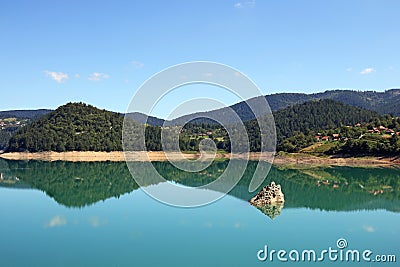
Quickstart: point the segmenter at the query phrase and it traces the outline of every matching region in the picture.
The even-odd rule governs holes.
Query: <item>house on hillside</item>
[[[381,131],[386,131],[387,129],[387,128],[381,125],[377,128]]]
[[[340,137],[340,134],[332,134],[333,139],[334,141],[338,141]]]
[[[357,127],[361,127],[361,125],[362,124],[358,123],[354,126]]]
[[[329,136],[323,136],[321,140],[324,141],[328,141],[329,140]]]
[[[318,141],[322,140],[321,139],[321,136],[320,135],[316,135],[314,138]]]

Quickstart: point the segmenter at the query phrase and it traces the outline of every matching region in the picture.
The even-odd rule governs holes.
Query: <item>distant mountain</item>
[[[331,90],[320,93],[310,94],[302,94],[284,93],[268,95],[266,97],[272,110],[278,110],[294,104],[298,104],[317,99],[330,99],[344,103],[353,106],[375,111],[381,114],[392,114],[398,116],[400,115],[400,105],[397,104],[400,102],[400,89],[392,89],[384,92],[368,91],[340,90]]]
[[[16,110],[0,111],[0,119],[9,118],[25,119],[34,120],[50,113],[53,110],[45,109],[40,109],[36,110]]]
[[[260,98],[265,97],[272,111],[277,111],[293,105],[300,104],[313,100],[330,99],[352,106],[374,111],[382,115],[387,114],[391,114],[396,116],[400,116],[400,89],[392,89],[384,92],[368,91],[340,90],[331,90],[319,93],[310,94],[296,93],[280,93],[257,97],[244,101],[240,102],[229,107],[219,109],[205,112],[199,112],[182,116],[166,123],[173,125],[181,125],[189,121],[196,124],[207,123],[216,123],[206,117],[219,118],[221,123],[235,123],[236,121],[231,117],[228,109],[234,110],[242,121],[247,121],[255,118],[254,114],[247,103],[253,105],[261,100]],[[159,126],[162,124],[163,120],[151,116],[148,122],[150,125]],[[144,122],[144,114],[138,113],[131,117],[138,122]]]
[[[232,123],[232,119],[225,115],[229,114],[228,109],[230,108],[238,114],[239,118],[243,121],[247,121],[256,118],[247,103],[253,104],[260,100],[260,98],[265,97],[272,111],[276,111],[296,104],[301,104],[311,100],[326,99],[330,99],[353,106],[375,111],[382,115],[385,114],[392,114],[400,117],[400,89],[392,89],[384,92],[368,91],[342,90],[329,90],[324,92],[311,94],[297,93],[280,93],[257,97],[237,103],[229,107],[205,112],[201,112],[185,115],[171,121],[166,122],[171,125],[179,125],[192,120],[193,123],[216,123],[204,118],[209,117],[220,118],[222,123]],[[34,120],[43,116],[51,112],[53,110],[43,109],[37,110],[20,110],[0,111],[0,119],[11,117]],[[134,112],[127,114],[130,118],[142,124],[146,122],[146,115],[138,112]],[[164,120],[150,115],[147,120],[147,124],[154,126],[163,126]]]
[[[128,113],[124,115],[141,124],[148,124],[154,126],[161,126],[164,124],[165,120],[156,117],[150,116],[148,116],[142,113],[136,112],[131,112],[133,113]]]

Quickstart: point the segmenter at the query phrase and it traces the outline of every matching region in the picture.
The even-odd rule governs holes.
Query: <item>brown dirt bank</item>
[[[130,152],[126,154],[120,151],[108,152],[82,151],[60,152],[51,152],[39,152],[35,153],[23,152],[15,152],[0,154],[0,158],[12,160],[32,160],[55,161],[91,162],[98,161],[115,161],[115,162],[128,160],[131,161],[156,161],[179,160],[183,159],[181,155],[186,159],[197,159],[202,156],[198,153],[187,153],[181,154],[177,152],[165,154],[163,151],[147,152]],[[400,157],[361,157],[357,158],[351,157],[322,157],[299,153],[283,154],[278,154],[274,159],[274,164],[279,165],[331,165],[354,166],[377,166],[400,165]],[[216,159],[245,158],[248,156],[250,160],[258,160],[260,157],[260,153],[252,152],[249,154],[236,154],[232,155],[228,153],[220,153],[216,154]],[[271,155],[268,155],[260,160],[268,160]]]
[[[282,155],[277,155],[274,159],[274,164],[279,165],[286,165],[290,164],[297,165],[324,165],[347,166],[383,166],[400,165],[400,157],[357,157],[335,156],[326,157],[320,156],[316,156],[307,154],[299,153],[289,153]]]
[[[168,159],[166,154],[160,151],[154,152],[131,152],[124,154],[124,152],[118,151],[109,152],[95,151],[81,151],[59,152],[48,151],[50,152],[39,152],[35,153],[23,152],[15,152],[0,154],[0,158],[12,160],[32,160],[55,161],[91,162],[100,161],[113,161],[115,162],[128,160],[131,161],[166,161],[167,159],[176,160],[182,159],[181,154],[179,153],[168,153]],[[196,159],[200,157],[200,154],[191,154],[183,154],[184,158],[189,159]],[[217,155],[218,158],[225,158],[224,154],[218,155]]]

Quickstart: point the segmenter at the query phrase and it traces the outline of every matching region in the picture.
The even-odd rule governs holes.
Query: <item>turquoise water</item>
[[[332,167],[328,168],[296,169],[273,167],[264,184],[273,180],[281,184],[286,200],[283,210],[265,214],[246,201],[256,193],[247,193],[247,183],[256,163],[250,163],[248,169],[240,183],[227,196],[212,204],[198,208],[179,208],[168,206],[154,200],[137,187],[124,163],[19,162],[1,160],[0,165],[3,179],[0,184],[0,209],[2,214],[0,221],[0,266],[279,266],[283,264],[298,266],[358,266],[397,266],[400,259],[400,169]],[[299,250],[312,249],[318,251],[331,247],[337,250],[336,241],[340,238],[345,238],[349,246],[345,249],[371,250],[374,254],[395,255],[397,262],[393,263],[329,261],[327,256],[323,262],[296,262],[282,263],[276,258],[262,262],[257,259],[257,252],[267,245],[269,249]],[[166,163],[155,163],[155,167],[168,179],[178,183],[192,186],[206,183],[215,178],[218,172],[226,166],[226,162],[217,162],[209,167],[202,175],[185,175]],[[317,180],[329,180],[329,185],[317,185]],[[382,193],[374,195],[377,190]]]

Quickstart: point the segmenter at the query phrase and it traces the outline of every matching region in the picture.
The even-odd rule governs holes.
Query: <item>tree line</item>
[[[270,127],[266,128],[264,133],[260,131],[259,122],[269,125],[270,116],[265,115],[257,119],[247,120],[244,124],[248,137],[242,136],[235,136],[236,146],[247,148],[244,144],[249,142],[249,150],[255,152],[265,148],[269,149],[275,145],[275,138],[267,138],[262,141],[262,136],[273,137],[276,129],[276,142],[278,151],[296,152],[317,142],[314,135],[325,135],[340,134],[340,140],[327,153],[334,154],[339,153],[362,154],[394,154],[399,153],[399,137],[395,134],[389,138],[368,133],[375,127],[383,126],[400,132],[400,118],[389,115],[382,116],[375,112],[343,104],[332,100],[325,100],[314,100],[301,104],[295,105],[273,112],[276,128]],[[123,151],[121,139],[124,118],[121,114],[99,109],[83,103],[68,103],[26,126],[17,130],[10,140],[8,146],[8,151],[28,151],[32,152],[49,151]],[[149,150],[153,151],[168,150],[198,151],[201,141],[208,138],[214,142],[217,149],[230,152],[234,149],[226,129],[217,123],[208,121],[192,121],[182,127],[176,126],[170,126],[163,128],[159,126],[144,125],[128,119],[129,134],[125,135],[132,145],[129,150]],[[145,135],[142,146],[139,141],[139,131],[144,131]],[[164,132],[170,133],[163,136],[168,147],[163,147],[161,140]],[[239,134],[234,130],[240,128],[230,124],[233,134]],[[236,148],[236,152],[243,152]],[[354,126],[360,124],[359,128]]]

